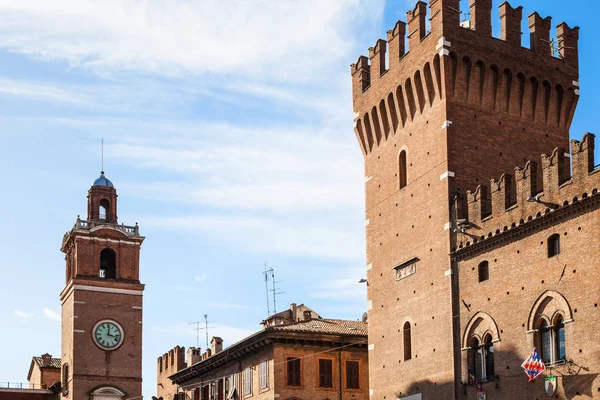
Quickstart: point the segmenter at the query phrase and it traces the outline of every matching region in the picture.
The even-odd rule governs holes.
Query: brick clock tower
[[[66,285],[60,296],[62,304],[62,398],[68,399],[117,400],[142,398],[142,298],[144,287],[139,280],[139,267],[140,247],[145,237],[139,235],[138,226],[127,226],[117,222],[117,194],[112,182],[102,173],[88,191],[88,215],[86,221],[78,218],[73,228],[64,235],[61,249],[66,255]]]
[[[579,95],[578,60],[578,29],[561,22],[556,29],[556,49],[551,42],[551,18],[532,13],[528,18],[531,48],[521,46],[522,7],[513,8],[507,1],[500,6],[501,38],[492,37],[492,0],[470,0],[470,21],[460,22],[460,0],[430,0],[418,2],[407,14],[407,24],[399,21],[387,33],[387,40],[380,39],[351,66],[355,133],[364,157],[366,208],[366,230],[369,326],[369,373],[372,399],[452,399],[462,396],[466,373],[462,374],[460,338],[463,330],[457,317],[464,305],[459,294],[457,270],[450,256],[456,249],[457,232],[466,221],[466,193],[515,168],[559,148],[568,149],[569,130]],[[500,186],[496,181],[490,198],[496,196]],[[541,181],[541,167],[532,179]],[[506,207],[512,206],[512,199],[507,199]],[[483,188],[481,196],[489,196]]]

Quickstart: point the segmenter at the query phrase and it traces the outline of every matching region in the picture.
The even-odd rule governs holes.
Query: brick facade
[[[66,285],[60,296],[62,304],[62,341],[63,399],[82,399],[93,398],[93,394],[121,394],[128,398],[136,398],[142,395],[142,299],[144,285],[139,282],[139,253],[144,237],[140,236],[137,226],[118,225],[116,217],[116,191],[110,182],[102,175],[88,192],[88,220],[83,221],[78,218],[73,229],[64,236],[62,247],[66,260]],[[121,327],[122,342],[117,348],[106,350],[96,344],[93,329],[99,323],[106,320],[114,322]],[[100,215],[99,209],[102,204],[106,205],[105,215]]]
[[[280,398],[285,399],[345,399],[368,400],[369,390],[366,324],[360,322],[312,318],[315,313],[308,309],[297,321],[277,324],[269,323],[280,318],[279,314],[263,322],[264,329],[223,350],[214,346],[203,355],[202,360],[171,375],[170,379],[186,399],[197,400],[252,399],[263,400]],[[348,361],[359,368],[354,382],[348,382],[346,377]],[[320,381],[319,360],[329,360],[330,372],[324,372],[324,382]],[[296,382],[288,381],[289,368],[299,368]],[[162,400],[174,400],[174,394],[170,393]],[[158,382],[164,375],[159,366]],[[294,366],[290,366],[290,359],[296,360]],[[296,309],[296,305],[292,303],[292,314]],[[159,397],[164,393],[159,386]]]
[[[459,24],[460,0],[434,0],[419,3],[407,15],[408,25],[400,21],[387,33],[387,42],[381,39],[351,66],[355,132],[364,157],[365,178],[369,338],[369,373],[373,399],[395,399],[411,395],[425,399],[473,398],[475,391],[468,385],[465,328],[498,326],[500,341],[495,341],[497,378],[489,385],[488,398],[512,398],[535,399],[543,394],[542,378],[522,390],[527,380],[519,366],[534,346],[536,333],[521,327],[539,297],[544,304],[578,304],[578,316],[565,324],[568,365],[555,369],[555,374],[566,373],[564,380],[559,379],[559,398],[577,398],[581,381],[590,382],[585,392],[600,399],[596,374],[600,372],[598,346],[584,331],[593,332],[592,322],[599,317],[590,299],[598,299],[599,266],[592,261],[600,255],[594,224],[598,222],[595,174],[588,155],[593,154],[593,137],[576,144],[572,175],[563,149],[569,149],[569,129],[579,96],[577,29],[562,23],[557,26],[558,54],[552,54],[550,46],[550,20],[533,13],[528,17],[532,48],[521,48],[521,10],[504,3],[500,6],[502,38],[491,37],[491,0],[470,0],[470,25]],[[577,278],[564,279],[550,287],[559,277],[540,277],[550,273],[544,246],[551,231],[578,237],[577,243],[596,243],[577,250],[567,247],[560,252]],[[474,284],[473,275],[482,259],[489,261],[489,281]],[[585,213],[573,198],[582,199],[585,191],[587,204]],[[561,207],[547,215],[545,203],[555,203]],[[529,161],[539,160],[540,154],[548,154],[537,169]],[[549,221],[537,230],[528,228],[544,221]],[[511,177],[506,174],[526,165]],[[478,319],[477,312],[492,316]],[[576,365],[590,369],[577,372]],[[426,31],[428,17],[432,29]],[[539,222],[527,221],[530,215]],[[518,315],[520,324],[511,321]]]

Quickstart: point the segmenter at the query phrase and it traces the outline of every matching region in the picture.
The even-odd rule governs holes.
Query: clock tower
[[[140,247],[145,237],[140,236],[138,226],[129,226],[117,223],[117,193],[111,181],[102,172],[88,191],[88,215],[84,221],[78,217],[72,229],[64,235],[61,250],[66,254],[66,285],[60,296],[62,304],[62,399],[122,400],[142,398],[142,298],[144,287],[139,280],[139,267]]]

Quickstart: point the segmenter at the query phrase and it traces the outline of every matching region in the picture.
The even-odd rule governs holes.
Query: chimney
[[[214,356],[215,355],[221,352],[223,348],[223,339],[219,337],[212,337],[211,342],[211,352]]]
[[[297,307],[296,303],[291,303],[290,306],[291,314],[291,318],[293,322],[297,321],[296,309]]]
[[[42,365],[46,366],[51,364],[51,360],[52,356],[50,354],[46,353],[41,356],[42,360]]]
[[[309,310],[305,310],[303,313],[304,320],[307,321],[311,320],[312,318],[312,312]]]
[[[201,349],[199,348],[193,347],[189,347],[187,353],[187,367],[189,367],[197,363],[201,360]]]

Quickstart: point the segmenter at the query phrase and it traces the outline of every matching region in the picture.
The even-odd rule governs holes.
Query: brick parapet
[[[407,13],[408,25],[400,21],[387,33],[388,43],[380,38],[369,51],[369,57],[361,56],[351,67],[353,86],[353,105],[355,121],[355,132],[364,155],[368,155],[391,135],[402,129],[427,107],[447,96],[456,100],[511,114],[523,119],[545,124],[566,131],[570,125],[579,94],[578,71],[578,48],[579,28],[570,28],[564,21],[557,26],[558,49],[552,51],[549,41],[551,18],[541,18],[536,12],[529,16],[532,48],[522,48],[520,26],[522,15],[521,7],[514,9],[507,3],[501,4],[502,39],[491,37],[491,5],[489,0],[471,0],[472,24],[470,28],[459,27],[459,0],[429,0],[431,32],[425,32],[426,4],[420,1],[415,8]],[[389,44],[389,57],[386,70],[387,44]],[[405,43],[407,36],[410,45],[407,53]]]
[[[457,232],[457,250],[501,234],[527,223],[559,211],[563,208],[592,196],[596,196],[600,183],[600,170],[594,164],[594,134],[587,133],[581,141],[571,140],[572,177],[565,177],[565,159],[569,155],[560,148],[555,149],[551,155],[542,155],[542,178],[541,187],[537,180],[537,163],[530,161],[522,168],[516,168],[514,187],[512,175],[505,174],[497,180],[492,179],[489,188],[485,185],[479,185],[475,191],[467,191],[466,200],[468,204],[468,226],[464,232]]]

